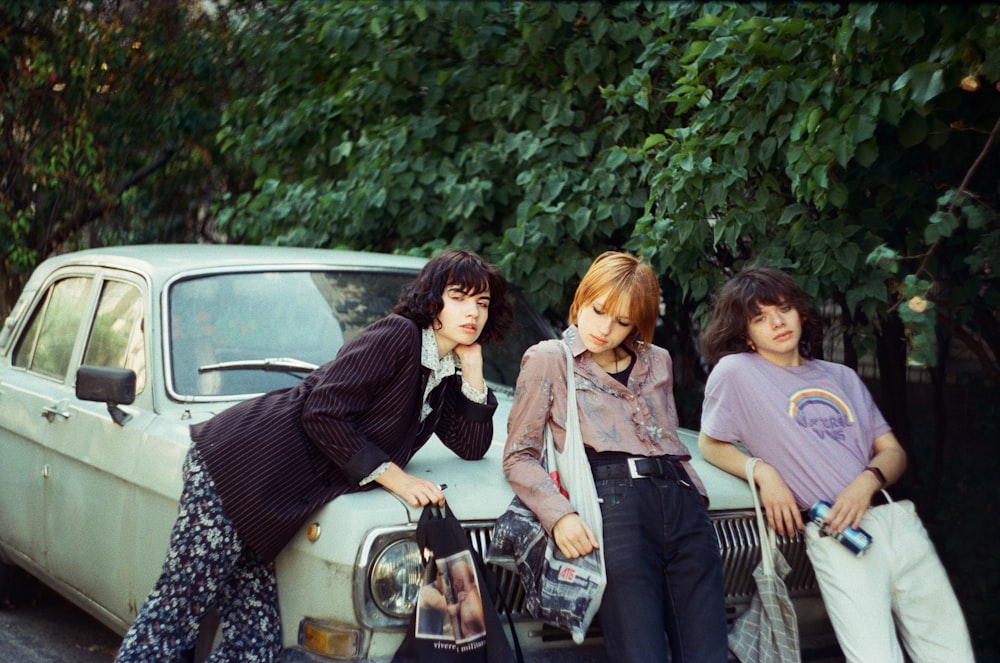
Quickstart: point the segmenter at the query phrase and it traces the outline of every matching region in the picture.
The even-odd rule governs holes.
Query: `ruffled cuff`
[[[486,390],[481,392],[463,379],[462,382],[461,392],[467,399],[475,403],[482,404],[486,404],[487,402],[488,386]]]

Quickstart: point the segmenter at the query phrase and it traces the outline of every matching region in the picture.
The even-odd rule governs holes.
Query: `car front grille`
[[[760,544],[754,512],[736,511],[732,512],[715,512],[710,515],[720,546],[724,571],[724,586],[727,605],[731,616],[740,612],[749,602],[755,591],[753,572],[760,559]],[[785,580],[791,598],[818,595],[818,588],[812,568],[805,551],[805,541],[800,533],[792,537],[777,536],[778,548],[792,568]],[[506,604],[514,617],[526,616],[524,592],[516,572],[501,566],[489,564],[496,578],[498,593],[498,610],[501,601]],[[482,554],[487,551],[492,533],[492,525],[466,524],[465,529],[474,548]]]
[[[727,603],[744,603],[749,601],[755,592],[756,588],[752,573],[762,557],[755,514],[742,512],[712,513],[711,519],[721,547],[725,580],[725,592]],[[791,597],[818,595],[818,587],[813,570],[806,554],[804,536],[797,532],[793,537],[777,536],[777,547],[791,567],[791,571],[785,579],[785,583]]]

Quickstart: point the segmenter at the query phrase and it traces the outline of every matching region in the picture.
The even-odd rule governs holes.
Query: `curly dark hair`
[[[513,325],[513,311],[508,296],[506,279],[497,267],[486,261],[474,252],[458,249],[447,249],[434,256],[423,268],[415,279],[404,288],[392,312],[414,320],[421,328],[429,327],[444,307],[443,298],[447,286],[456,285],[467,295],[474,295],[488,290],[490,294],[488,318],[478,341],[487,344],[498,344]]]
[[[701,336],[702,351],[707,363],[714,365],[726,355],[750,351],[748,344],[748,325],[750,320],[761,313],[760,305],[778,306],[786,303],[796,309],[801,319],[802,333],[798,349],[804,358],[818,357],[822,350],[822,327],[819,317],[813,310],[806,294],[791,276],[780,269],[768,266],[753,265],[744,268],[722,286],[717,296],[712,316]]]

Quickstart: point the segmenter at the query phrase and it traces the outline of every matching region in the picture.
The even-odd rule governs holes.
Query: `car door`
[[[129,419],[117,424],[109,412],[109,404],[83,401],[72,397],[69,401],[69,418],[60,423],[57,434],[51,436],[50,478],[46,491],[47,523],[46,539],[52,576],[78,589],[82,594],[119,617],[128,614],[130,602],[134,601],[135,567],[131,548],[138,542],[135,534],[137,501],[134,477],[140,464],[145,432],[153,415],[147,387],[148,344],[146,325],[150,303],[145,281],[129,273],[120,271],[102,271],[94,283],[95,304],[82,322],[80,364],[131,369],[136,373],[136,402],[122,407]],[[67,382],[75,386],[75,365]]]
[[[15,351],[15,359],[27,367],[26,380],[44,372],[45,387],[21,395],[29,410],[40,413],[28,436],[43,451],[42,511],[45,572],[58,585],[94,605],[109,623],[117,623],[133,601],[134,571],[132,548],[135,544],[135,490],[132,482],[144,433],[152,414],[148,401],[147,377],[148,345],[145,331],[149,305],[146,282],[129,272],[100,269],[88,277],[78,276],[54,281],[44,299],[57,303],[76,300],[72,316],[51,305],[38,312],[42,320],[34,337],[29,333]],[[118,425],[109,414],[107,404],[82,401],[75,397],[75,372],[80,364],[131,368],[136,372],[137,398],[133,406],[122,406],[131,419]],[[55,341],[51,330],[60,330],[63,337],[73,337],[72,351]],[[58,323],[46,324],[45,319],[57,314]]]
[[[48,561],[44,527],[39,526],[46,514],[45,489],[49,472],[50,451],[46,442],[51,432],[64,420],[72,393],[66,382],[84,311],[82,304],[89,298],[92,275],[75,274],[55,279],[34,301],[26,316],[29,321],[12,344],[13,350],[9,364],[5,360],[0,385],[0,449],[3,461],[0,465],[0,497],[3,507],[0,511],[0,535],[18,562],[38,574],[48,575]]]

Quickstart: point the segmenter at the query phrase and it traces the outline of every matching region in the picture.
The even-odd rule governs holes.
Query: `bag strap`
[[[775,572],[774,565],[774,552],[777,548],[775,534],[767,524],[763,515],[756,485],[753,476],[754,465],[762,459],[751,457],[746,460],[745,469],[746,477],[752,494],[756,515],[761,551],[761,558],[764,571],[769,576],[773,576]]]
[[[510,608],[503,593],[499,588],[496,576],[492,569],[488,566],[482,556],[474,547],[470,546],[469,548],[484,576],[488,585],[488,591],[492,598],[499,601],[500,612],[504,612],[508,624],[516,660],[516,663],[524,663],[525,660],[520,646],[519,639]]]
[[[478,550],[470,544],[467,548],[473,557],[480,572],[487,584],[487,591],[493,601],[499,600],[500,611],[505,614],[508,624],[515,655],[516,663],[524,663],[524,657],[520,646],[519,639],[510,609],[503,594],[499,589],[496,574],[487,564]],[[455,518],[446,501],[443,510],[445,515]],[[440,514],[440,508],[435,506],[438,514]],[[429,508],[435,505],[429,505],[425,510]]]
[[[565,445],[573,445],[585,454],[579,420],[579,416],[576,399],[576,387],[573,369],[573,355],[568,345],[563,341],[559,341],[567,358],[567,413]],[[557,453],[550,428],[547,424],[544,431],[543,446],[544,464],[551,476],[558,477],[557,466]],[[568,496],[564,488],[559,484],[560,490]]]
[[[543,453],[544,451],[544,465],[549,472],[553,473],[557,472],[557,460],[556,451],[550,426],[546,425],[544,432]]]
[[[583,445],[582,435],[580,429],[578,408],[577,406],[573,356],[568,344],[564,341],[559,341],[567,358],[567,403],[566,444],[573,444],[582,449]]]

